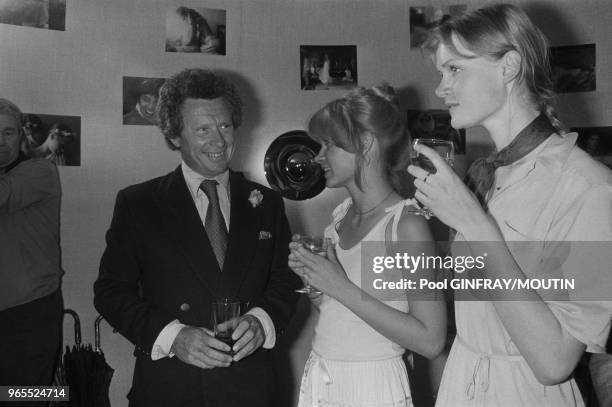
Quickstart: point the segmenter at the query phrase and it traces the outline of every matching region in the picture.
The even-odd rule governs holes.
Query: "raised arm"
[[[333,247],[328,250],[329,260],[308,252],[298,244],[291,243],[292,257],[305,265],[307,277],[313,285],[340,302],[380,333],[392,341],[410,350],[429,358],[434,358],[443,350],[446,333],[446,312],[443,298],[436,300],[409,301],[409,312],[405,313],[390,306],[367,293],[349,280],[337,259]],[[435,253],[435,246],[425,220],[419,217],[405,213],[401,217],[398,227],[398,239],[402,242],[411,242],[411,246],[416,252],[431,255]]]
[[[574,369],[586,347],[578,338],[580,331],[570,332],[567,327],[575,324],[585,327],[584,321],[593,321],[597,319],[592,306],[584,310],[579,303],[564,302],[577,307],[572,314],[573,321],[566,325],[553,310],[554,304],[546,304],[535,290],[524,290],[520,301],[496,301],[492,302],[505,328],[537,378],[543,385],[554,385],[566,380]],[[471,250],[476,255],[487,253],[486,267],[483,271],[483,277],[494,279],[526,280],[527,276],[513,256],[496,221],[482,209],[475,197],[452,170],[434,151],[421,146],[418,151],[428,156],[438,171],[425,182],[426,172],[418,167],[410,166],[407,171],[416,177],[415,184],[418,190],[416,197],[429,208],[445,223],[462,234]],[[557,219],[555,223],[568,225],[568,229],[552,238],[561,241],[612,241],[612,193],[609,186],[603,186],[584,193],[570,205],[573,209],[571,214],[563,214],[563,219]],[[601,262],[587,257],[580,262],[581,273],[601,274]],[[610,313],[609,306],[599,305],[598,313]],[[583,256],[584,254],[571,252],[570,256]],[[568,252],[558,258],[568,257]],[[606,326],[602,324],[601,329],[605,330]]]
[[[612,240],[612,190],[607,185],[590,189],[572,203],[572,213],[567,213],[563,222],[570,226],[556,239],[565,241],[565,245],[559,245],[555,242],[548,242],[549,246],[560,247],[541,262],[540,268],[549,262],[562,260],[557,269],[562,277],[574,277],[579,294],[571,295],[568,301],[545,302],[535,290],[525,291],[525,301],[494,301],[493,304],[508,333],[540,382],[546,385],[554,385],[566,380],[575,368],[588,345],[597,346],[596,336],[602,336],[601,343],[605,342],[605,335],[601,335],[599,331],[606,331],[612,314],[611,303],[603,301],[583,301],[591,299],[605,299],[595,293],[598,289],[593,283],[610,286],[610,278],[601,273],[608,273],[611,258],[610,250],[606,250]],[[489,240],[494,243],[470,243],[472,251],[487,251],[486,274],[488,278],[506,278],[523,280],[527,278],[505,243],[497,225],[490,219],[476,227],[465,228],[466,238],[476,241]],[[593,246],[597,250],[593,256]]]
[[[30,159],[20,164],[9,173],[0,175],[0,213],[7,213],[14,212],[40,201],[52,199],[59,199],[61,194],[60,182],[59,178],[58,171],[55,165],[47,160],[41,158],[39,159]]]

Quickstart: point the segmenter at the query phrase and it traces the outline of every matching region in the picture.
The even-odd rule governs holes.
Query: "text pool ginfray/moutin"
[[[446,289],[463,290],[508,290],[512,291],[521,290],[571,290],[575,288],[575,283],[574,279],[553,278],[525,279],[507,278],[495,279],[483,278],[461,279],[449,279],[440,281],[436,281],[422,278],[417,281],[403,278],[397,281],[386,281],[383,279],[374,279],[372,284],[374,289],[379,290],[417,290],[432,289],[442,290]]]

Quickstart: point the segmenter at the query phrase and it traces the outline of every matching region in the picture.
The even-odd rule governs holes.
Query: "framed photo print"
[[[467,9],[467,5],[449,5],[447,6],[432,6],[410,7],[409,13],[410,13],[409,21],[410,25],[410,44],[411,48],[417,48],[421,46],[426,39],[428,30],[438,24],[444,21],[452,16],[462,14]]]
[[[79,166],[81,163],[80,143],[81,125],[81,118],[77,116],[68,116],[52,115],[33,113],[24,114],[23,127],[25,138],[25,146],[31,156],[47,158],[59,166]]]
[[[559,93],[582,92],[596,91],[596,48],[595,44],[586,44],[584,45],[577,45],[554,47],[550,48],[552,71],[555,92]]]
[[[65,31],[66,0],[0,0],[0,23],[28,27]]]
[[[158,98],[158,93],[165,80],[161,78],[137,77],[123,77],[123,125],[156,125],[156,106]]]
[[[357,63],[357,47],[354,45],[341,45],[337,46],[321,45],[302,45],[300,48],[300,71],[301,83],[300,85],[302,90],[347,90],[357,86],[358,82]]]
[[[226,10],[183,6],[177,7],[173,6],[166,9],[166,41],[165,48],[167,52],[201,53],[222,55],[226,55]]]

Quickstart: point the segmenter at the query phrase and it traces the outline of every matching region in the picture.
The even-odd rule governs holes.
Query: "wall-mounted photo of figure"
[[[596,88],[596,75],[595,71],[596,61],[596,45],[593,44],[550,47],[552,72],[552,77],[556,93],[585,92],[594,91]]]
[[[587,152],[595,159],[612,168],[612,127],[583,127],[581,128],[572,128],[571,130],[578,133],[577,145]]]
[[[65,116],[28,113],[24,115],[23,126],[24,136],[23,149],[27,151],[31,157],[40,157],[45,158],[60,166],[79,166],[81,160],[80,147],[81,119],[77,116]]]
[[[462,14],[467,9],[467,5],[451,5],[447,6],[432,6],[410,7],[410,16],[409,20],[410,26],[410,38],[411,48],[417,48],[421,46],[427,37],[427,33],[429,29],[445,21],[453,16]]]
[[[448,110],[431,109],[433,110],[408,110],[407,115],[408,127],[412,139],[440,139],[453,141],[455,150],[455,154],[465,154],[466,137],[464,129],[457,130],[451,127],[451,118]]]
[[[156,125],[156,120],[155,111],[158,98],[158,92],[160,88],[164,83],[164,79],[158,78],[134,77],[123,77],[123,125]]]
[[[336,46],[302,45],[300,48],[301,90],[346,90],[354,88],[358,85],[357,78],[357,47],[353,45]]]
[[[219,9],[212,9],[180,6],[180,7],[173,6],[168,8],[166,12],[166,52],[177,52],[200,53],[226,55],[226,37],[225,33],[226,21],[226,11]]]
[[[66,0],[0,0],[0,23],[14,25],[54,30],[65,31]]]

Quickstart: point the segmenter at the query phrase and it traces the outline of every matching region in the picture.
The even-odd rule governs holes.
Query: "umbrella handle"
[[[74,323],[74,338],[75,344],[77,348],[80,347],[81,343],[81,331],[80,320],[78,315],[74,310],[70,309],[64,309],[62,314],[69,314],[73,317]]]
[[[98,353],[101,353],[100,345],[100,322],[105,318],[101,315],[98,315],[98,316],[95,320],[94,326],[95,330],[95,339],[94,337],[95,343],[94,342],[95,347],[95,351]]]

